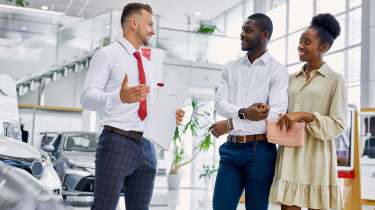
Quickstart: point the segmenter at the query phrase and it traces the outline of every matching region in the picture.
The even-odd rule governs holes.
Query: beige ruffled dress
[[[323,64],[321,68],[311,73],[311,78],[306,82],[306,76],[303,70],[290,75],[288,94],[289,101],[288,112],[312,112],[316,118],[310,123],[306,124],[306,130],[305,143],[303,147],[287,147],[279,146],[274,178],[269,197],[270,202],[293,206],[291,205],[314,209],[343,209],[343,200],[342,191],[338,185],[336,153],[335,146],[333,139],[345,130],[345,121],[347,105],[346,96],[347,92],[345,83],[342,76],[329,68],[328,64]]]

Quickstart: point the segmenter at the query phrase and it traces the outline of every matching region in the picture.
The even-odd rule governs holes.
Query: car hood
[[[94,169],[95,167],[95,152],[64,152],[64,157],[72,164],[79,167],[89,168]]]
[[[6,137],[0,136],[0,155],[24,159],[36,159],[40,160],[41,159],[41,155],[39,151],[34,147],[26,143]]]

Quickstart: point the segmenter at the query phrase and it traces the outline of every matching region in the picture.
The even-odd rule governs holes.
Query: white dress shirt
[[[81,98],[81,103],[84,109],[92,110],[98,112],[100,123],[102,126],[107,125],[128,131],[138,131],[143,132],[147,118],[142,122],[138,115],[139,103],[126,104],[122,103],[119,94],[122,83],[126,73],[128,76],[128,86],[134,86],[139,84],[139,78],[137,61],[133,54],[136,50],[128,40],[122,38],[116,42],[97,51],[90,61],[89,69],[87,73]],[[150,93],[147,99],[147,112],[149,113],[151,105],[151,100],[156,83],[152,80],[151,76],[154,69],[152,63],[147,59],[142,56],[142,61],[146,77],[146,85],[150,86]]]
[[[241,108],[246,108],[255,103],[264,103],[270,105],[270,111],[268,117],[271,120],[277,120],[280,113],[286,113],[288,105],[288,81],[289,77],[286,68],[272,57],[269,52],[265,52],[262,56],[257,59],[251,64],[246,55],[236,60],[230,62],[225,65],[222,74],[222,78],[216,96],[215,108],[217,113],[227,118],[232,118],[234,129],[228,133],[231,135],[247,135],[264,134],[266,131],[266,120],[256,121],[238,119],[238,113]]]

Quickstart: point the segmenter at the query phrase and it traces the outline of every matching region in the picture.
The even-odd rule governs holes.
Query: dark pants
[[[276,159],[276,146],[266,141],[259,141],[240,144],[227,142],[222,145],[219,150],[220,156],[220,163],[216,180],[213,199],[213,210],[236,210],[241,194],[245,188],[245,204],[247,210],[268,210],[268,200],[270,188],[274,174],[275,163]]]
[[[96,155],[95,170],[95,179],[94,202],[91,210],[115,210],[117,206],[122,187],[124,189],[125,201],[127,210],[148,210],[153,192],[154,182],[156,171],[156,159],[154,145],[146,139],[138,140],[131,139],[104,129],[99,138]]]

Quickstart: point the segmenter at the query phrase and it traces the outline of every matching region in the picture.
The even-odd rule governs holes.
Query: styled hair
[[[141,14],[142,14],[141,11],[144,10],[145,10],[152,14],[153,13],[152,9],[148,4],[138,3],[128,3],[123,9],[123,11],[121,17],[121,25],[123,25],[126,21],[127,18],[132,15],[136,13]]]
[[[328,13],[324,14],[319,14],[313,17],[311,23],[310,28],[314,28],[316,30],[319,37],[322,43],[325,43],[330,45],[331,46],[336,38],[340,35],[341,28],[339,23],[336,18],[332,15]]]
[[[262,31],[266,31],[270,34],[269,35],[268,39],[269,41],[272,35],[273,29],[273,24],[270,18],[266,15],[262,13],[256,13],[251,15],[246,19],[250,20],[254,20],[258,28]]]

